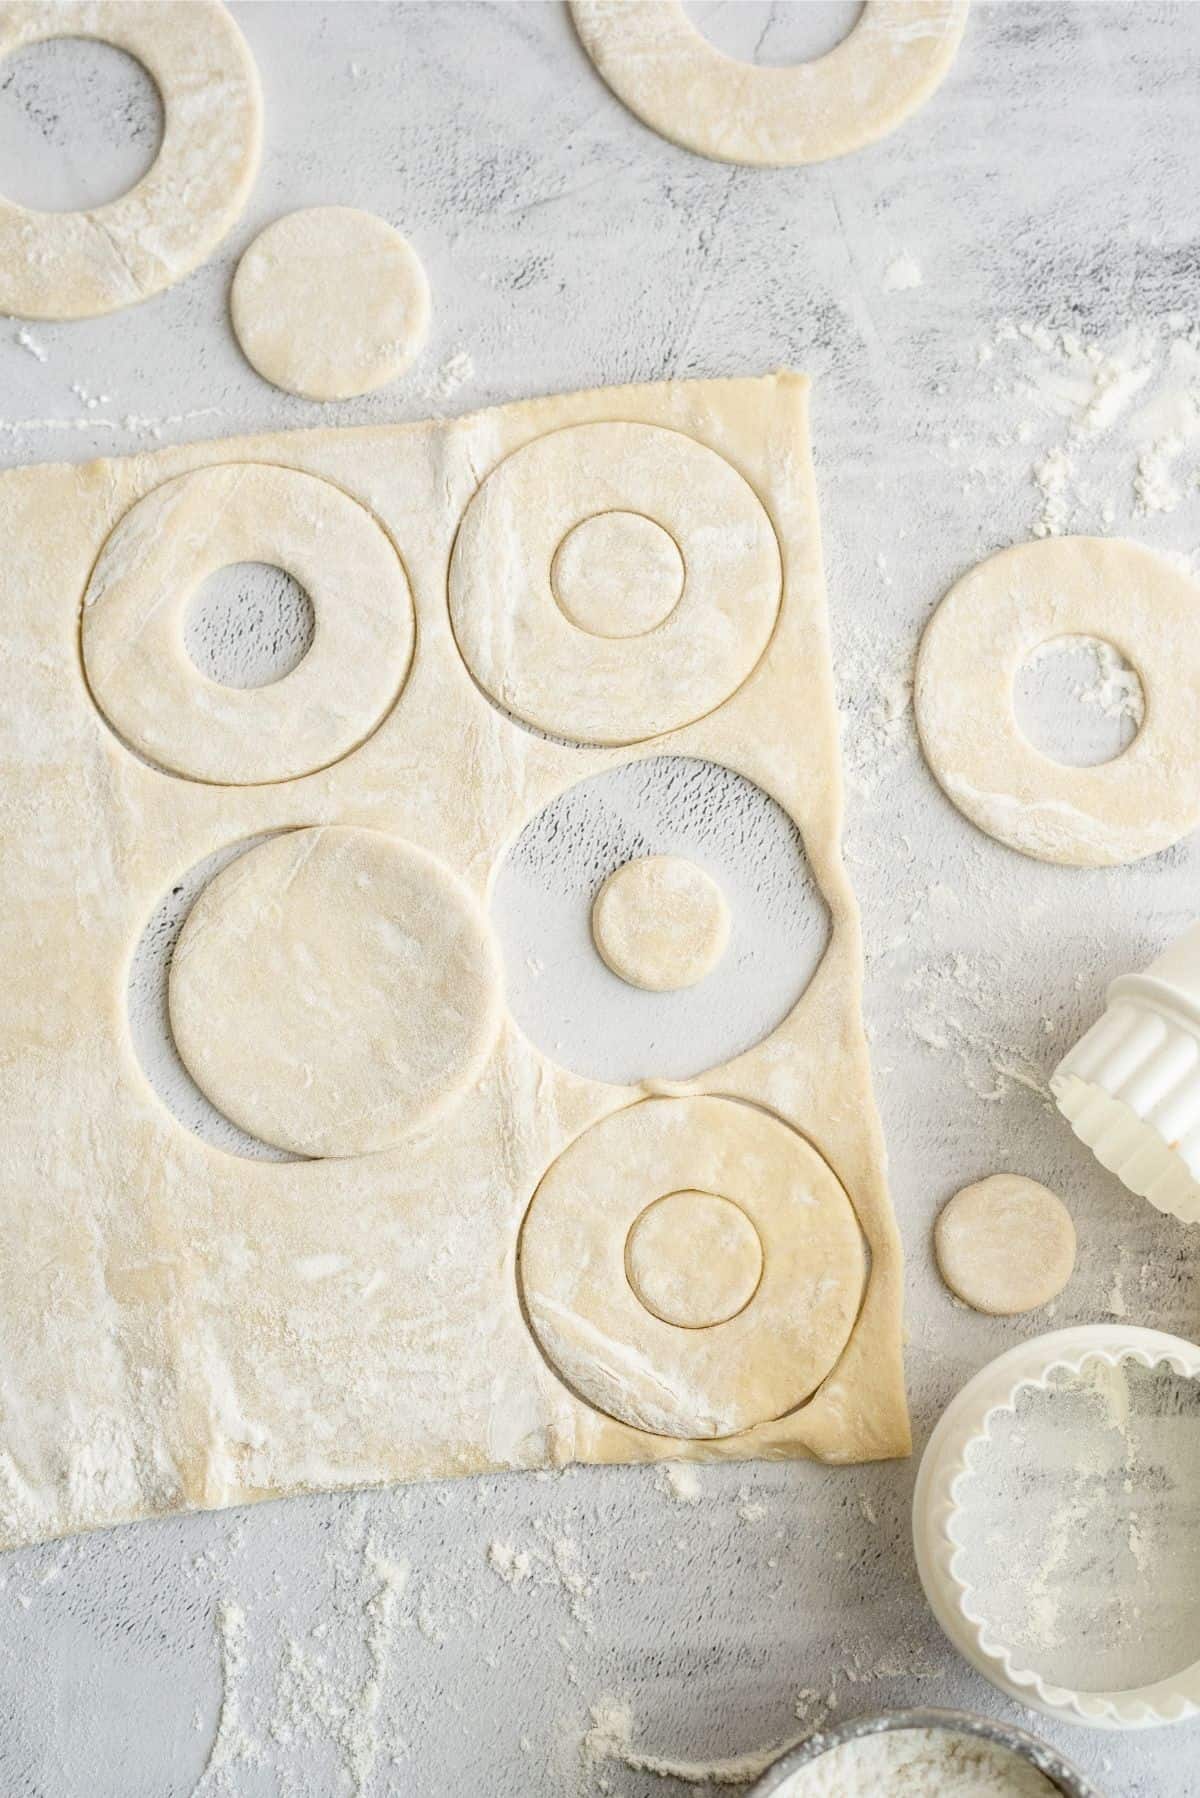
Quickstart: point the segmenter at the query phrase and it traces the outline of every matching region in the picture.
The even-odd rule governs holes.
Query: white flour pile
[[[909,1729],[861,1737],[839,1745],[793,1775],[780,1790],[778,1798],[1052,1798],[1058,1789],[1028,1762],[999,1744],[962,1733],[933,1729]]]

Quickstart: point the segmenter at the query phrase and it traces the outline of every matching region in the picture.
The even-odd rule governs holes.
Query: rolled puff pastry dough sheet
[[[581,1462],[807,1456],[843,1463],[908,1452],[901,1359],[901,1267],[860,1014],[861,934],[839,847],[841,794],[816,503],[808,447],[806,381],[784,377],[637,387],[538,400],[451,422],[353,431],[324,430],[192,445],[132,459],[14,470],[0,477],[0,928],[6,977],[0,988],[0,1366],[0,1544],[14,1545],[121,1520],[321,1488]],[[458,1058],[445,1102],[401,1125],[381,1150],[282,1163],[249,1160],[206,1145],[170,1114],[144,1077],[132,1047],[125,994],[131,954],[148,920],[179,877],[221,847],[302,829],[323,856],[324,825],[399,841],[420,893],[444,880],[485,918],[492,874],[527,818],[582,776],[663,752],[711,758],[759,784],[796,819],[833,920],[827,955],[791,1016],[764,1041],[728,1064],[653,1093],[583,1079],[552,1064],[504,1013],[497,958],[497,1025]],[[144,496],[194,471],[250,464],[297,471],[362,507],[404,563],[396,605],[411,592],[416,644],[394,705],[379,721],[370,695],[347,754],[298,779],[272,771],[274,731],[259,732],[260,783],[228,786],[154,766],[111,728],[83,676],[80,614],[106,541]],[[731,639],[729,692],[678,728],[609,746],[552,739],[526,727],[470,674],[451,625],[451,557],[465,512],[497,466],[557,431],[572,456],[576,429],[617,423],[696,460],[694,445],[736,473],[737,514],[760,507],[779,554],[774,623],[751,669]],[[584,1315],[557,1274],[572,1248],[573,1167],[591,1182],[606,1151],[601,1126],[649,1146],[628,1161],[640,1192],[616,1188],[608,1231],[589,1221],[589,1251],[614,1272],[613,1304]],[[805,1275],[803,1302],[822,1306],[793,1371],[786,1357],[799,1325],[789,1314],[774,1368],[758,1302],[784,1303],[798,1206],[804,1242],[824,1246],[836,1292]],[[502,503],[453,575],[460,606],[477,580],[529,553],[521,515]],[[661,1380],[657,1421],[686,1420],[688,1433],[674,1436],[622,1420],[648,1411],[587,1371],[603,1363],[618,1316],[642,1395]],[[727,1290],[695,1289],[671,1251],[682,1223],[738,1246]],[[249,975],[240,997],[265,1042],[276,1002],[291,1046],[303,1036],[295,997]],[[730,1151],[729,1106],[771,1125],[749,1133],[769,1162],[770,1206]],[[394,921],[386,882],[354,901],[418,966],[421,943]],[[596,510],[585,482],[572,501],[555,469],[563,535]],[[163,680],[189,704],[181,639],[163,651]],[[522,1274],[519,1245],[537,1193],[536,1262]],[[757,1357],[743,1383],[714,1331]],[[317,611],[347,603],[333,571],[313,596]],[[632,1312],[616,1230],[643,1298],[645,1322]],[[210,965],[214,1014],[224,1015],[219,956]],[[646,637],[648,706],[655,704],[654,637]],[[544,1344],[531,1324],[523,1277],[534,1291]],[[191,1029],[204,992],[188,978]],[[249,532],[245,509],[235,517],[239,557]],[[187,590],[162,594],[181,616]]]

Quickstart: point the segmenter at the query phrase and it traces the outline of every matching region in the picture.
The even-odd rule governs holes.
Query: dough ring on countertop
[[[458,648],[479,685],[501,707],[544,732],[588,744],[619,745],[637,742],[698,720],[731,696],[751,673],[771,637],[781,598],[782,568],[773,526],[755,492],[723,456],[681,432],[633,422],[598,422],[561,428],[527,443],[494,468],[470,501],[457,536],[450,569],[450,607]],[[672,539],[682,570],[682,591],[676,565],[662,536]],[[640,558],[646,584],[630,579]]]
[[[695,986],[714,969],[727,947],[730,923],[728,908],[719,886],[703,869],[683,856],[649,855],[624,863],[609,875],[596,896],[591,916],[594,945],[609,968],[627,983],[655,993]]]
[[[1064,1289],[1075,1267],[1076,1237],[1072,1218],[1060,1199],[1044,1185],[1023,1176],[998,1174],[966,1187],[949,1200],[936,1221],[934,1236],[939,1269],[946,1284],[963,1302],[984,1313],[1003,1317],[1028,1312],[1047,1304]]]
[[[603,1413],[647,1432],[690,1440],[728,1436],[784,1415],[804,1403],[832,1370],[848,1340],[862,1301],[865,1276],[864,1243],[848,1196],[826,1162],[805,1139],[769,1113],[728,1098],[650,1098],[608,1116],[574,1141],[545,1173],[526,1214],[519,1250],[520,1285],[528,1320],[550,1365],[574,1392]]]
[[[263,463],[224,463],[179,476],[146,494],[119,521],[104,545],[84,597],[81,653],[94,702],[120,736],[159,766],[199,781],[235,785],[274,783],[309,774],[341,758],[368,737],[394,703],[407,676],[414,638],[413,606],[406,573],[388,537],[370,514],[339,488],[312,475]],[[193,664],[184,647],[183,621],[189,602],[209,574],[244,560],[279,565],[297,581],[312,601],[316,625],[312,647],[289,674],[263,687],[235,689],[210,680]]]
[[[241,348],[258,374],[281,389],[317,401],[343,400],[373,391],[401,374],[419,350],[429,326],[429,290],[423,266],[409,242],[385,220],[355,208],[327,206],[296,211],[275,221],[257,236],[239,261],[230,296],[231,319]]]
[[[1200,821],[1200,587],[1160,556],[1125,540],[1066,536],[1023,544],[989,557],[964,576],[943,599],[925,629],[916,670],[915,711],[925,759],[946,794],[981,830],[1032,858],[1078,866],[1110,866],[1149,856],[1186,836]],[[1013,704],[1014,680],[1026,659],[1046,642],[1069,636],[1092,636],[1110,643],[1138,670],[1146,696],[1146,719],[1134,740],[1114,760],[1095,766],[1065,766],[1044,756],[1021,734]]]
[[[192,908],[175,949],[169,977],[170,1020],[178,1053],[200,1089],[224,1115],[261,1140],[308,1157],[347,1157],[392,1147],[429,1120],[479,1075],[493,1047],[501,1017],[501,975],[488,924],[468,890],[447,867],[414,845],[369,830],[333,825],[288,831],[245,853],[212,881]]]
[[[727,56],[700,33],[679,0],[571,0],[576,28],[587,53],[612,91],[650,128],[684,148],[726,162],[763,166],[784,166],[824,161],[870,144],[896,128],[932,94],[952,64],[965,26],[968,0],[867,0],[859,19],[847,37],[825,56],[786,67],[758,66]]]
[[[164,122],[161,147],[150,169],[130,190],[109,203],[84,211],[39,211],[0,197],[0,312],[41,319],[95,317],[141,301],[173,284],[203,262],[227,233],[244,206],[258,166],[261,144],[261,98],[256,67],[243,36],[219,0],[189,0],[189,4],[166,4],[161,0],[9,0],[0,7],[0,60],[25,47],[54,38],[95,38],[133,56],[153,78],[162,99]]]

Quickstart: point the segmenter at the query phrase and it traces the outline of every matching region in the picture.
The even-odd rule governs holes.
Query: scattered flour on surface
[[[676,1503],[692,1506],[698,1505],[702,1498],[702,1490],[697,1470],[687,1463],[667,1462],[661,1467],[660,1488]]]
[[[884,290],[889,292],[910,290],[921,286],[923,282],[922,270],[917,260],[910,253],[904,252],[892,259],[885,268],[882,285]]]

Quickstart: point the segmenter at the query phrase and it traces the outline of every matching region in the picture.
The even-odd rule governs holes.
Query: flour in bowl
[[[843,1742],[798,1771],[779,1789],[778,1798],[1056,1798],[1059,1788],[1022,1757],[998,1743],[961,1732],[932,1728],[914,1728],[877,1733]]]

